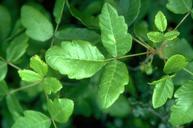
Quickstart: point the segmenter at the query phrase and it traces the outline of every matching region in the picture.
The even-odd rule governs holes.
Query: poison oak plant
[[[192,0],[170,0],[163,2],[166,8],[162,11],[156,8],[150,0],[143,1],[137,0],[121,0],[91,1],[85,4],[80,1],[56,0],[52,14],[47,12],[43,7],[36,3],[22,3],[20,10],[20,18],[16,20],[12,20],[13,17],[5,6],[9,5],[7,0],[4,4],[0,5],[0,72],[1,126],[4,128],[48,128],[53,127],[55,128],[74,127],[73,120],[79,115],[87,117],[94,116],[97,120],[105,121],[104,127],[112,128],[117,127],[128,127],[132,125],[135,127],[172,127],[190,124],[193,120],[193,63],[191,62],[193,58],[193,51],[190,44],[183,37],[186,33],[184,29],[193,28],[191,14],[193,18]],[[185,16],[177,23],[176,27],[170,26],[172,18],[179,14]],[[106,115],[109,115],[117,119],[120,124],[109,122]],[[139,66],[132,67],[131,65],[138,57]],[[144,16],[151,14],[150,22],[144,21]],[[155,13],[148,13],[146,6],[150,6]],[[75,17],[77,23],[71,24],[71,16]],[[122,117],[132,121],[128,123],[123,123]],[[77,4],[85,10],[81,11],[74,7]],[[142,122],[147,117],[149,121],[154,123]],[[190,24],[186,25],[184,22],[191,19]],[[154,119],[149,119],[149,112]],[[185,24],[186,28],[178,29]],[[52,16],[54,20],[52,23]]]

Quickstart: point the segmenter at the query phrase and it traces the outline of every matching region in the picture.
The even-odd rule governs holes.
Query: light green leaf
[[[0,60],[0,81],[4,79],[5,79],[5,76],[6,78],[8,68],[7,67],[7,63],[4,62]]]
[[[126,24],[123,16],[119,16],[115,8],[113,8],[110,4],[106,3],[107,4],[104,4],[101,15],[99,17],[99,25],[101,30],[101,34],[102,42],[104,46],[110,54],[114,57],[121,56],[125,54],[130,51],[132,44],[132,38],[130,34],[126,32],[128,31],[127,28],[128,28],[127,24]]]
[[[58,31],[57,30],[55,37],[59,39],[64,41],[79,40],[83,40],[97,43],[98,42],[100,41],[100,35],[94,31],[84,28],[76,28],[71,27]]]
[[[46,75],[48,71],[48,67],[47,64],[43,61],[41,59],[38,55],[33,56],[30,60],[30,67],[36,72],[42,76],[42,77]]]
[[[46,53],[46,61],[50,67],[51,66],[54,69],[58,71],[62,74],[64,74],[68,75],[69,78],[74,79],[81,79],[90,77],[93,75],[103,67],[106,63],[104,60],[104,57],[96,47],[91,45],[89,42],[85,41],[79,41],[73,41],[72,42],[66,41],[62,42],[60,48],[59,46],[55,46],[49,49]]]
[[[128,71],[126,66],[124,63],[117,61],[113,61],[106,65],[103,71],[99,85],[98,94],[98,98],[99,104],[101,108],[105,109],[109,107],[117,100],[121,93],[123,93],[125,85],[127,85],[129,81]]]
[[[55,3],[54,10],[53,14],[55,18],[55,21],[58,25],[61,21],[64,9],[65,1],[67,0],[56,0]]]
[[[167,26],[167,20],[164,14],[160,11],[156,14],[155,19],[154,21],[155,25],[159,31],[164,32],[166,30]]]
[[[14,39],[8,47],[6,51],[6,58],[9,62],[13,62],[14,63],[18,61],[25,53],[28,47],[28,43],[29,39],[25,34],[22,34],[20,35]]]
[[[43,80],[42,84],[44,89],[47,94],[55,93],[59,91],[60,89],[61,91],[62,85],[59,80],[53,77],[47,77]]]
[[[135,21],[139,14],[141,6],[141,0],[120,0],[119,3],[118,11],[121,16],[122,14],[125,18],[125,20],[128,26],[129,26]]]
[[[160,43],[164,41],[164,34],[160,32],[149,32],[148,34],[147,32],[148,39],[154,43]]]
[[[51,124],[51,122],[49,118],[45,115],[39,112],[35,111],[27,110],[29,111],[25,111],[24,114],[24,116],[23,117],[19,117],[16,121],[11,128],[21,128],[25,126],[25,128],[50,128]]]
[[[153,82],[152,84],[155,85],[154,92],[153,90],[152,103],[154,108],[156,108],[160,107],[165,104],[168,98],[172,98],[174,89],[174,86],[171,78],[169,77],[171,76],[166,76],[164,77],[159,80]]]
[[[192,7],[192,0],[168,0],[168,2],[166,6],[170,11],[176,14],[184,14],[190,11],[191,11]]]
[[[193,121],[193,108],[192,110],[193,106],[193,99],[192,101],[193,93],[193,81],[187,81],[189,82],[185,81],[187,82],[176,91],[174,97],[175,95],[176,100],[176,104],[171,107],[171,113],[169,121],[174,125],[182,125],[186,123],[188,123],[192,121]]]
[[[45,41],[49,39],[53,36],[53,27],[51,23],[47,18],[47,17],[43,15],[40,11],[31,6],[25,5],[21,8],[21,21],[24,27],[26,27],[26,34],[30,37],[35,40],[41,41]]]
[[[5,96],[6,96],[9,90],[8,89],[7,83],[3,80],[4,81],[0,81],[0,100]]]
[[[184,56],[177,54],[178,55],[174,55],[169,58],[164,66],[164,72],[168,74],[177,72],[182,69],[188,64],[187,60]]]
[[[49,100],[48,103],[48,110],[52,118],[56,121],[60,123],[66,123],[69,119],[73,112],[74,108],[74,102],[72,100],[65,98],[61,99],[56,99],[53,101]]]
[[[170,31],[165,33],[164,36],[166,40],[173,40],[177,38],[180,34],[179,32],[174,30],[175,31]]]
[[[10,31],[12,26],[11,25],[11,17],[9,12],[5,7],[0,5],[0,41],[3,41],[8,35]]]
[[[23,81],[30,82],[37,82],[42,80],[44,78],[42,76],[37,73],[33,71],[24,69],[25,70],[19,70],[18,72],[20,77]]]

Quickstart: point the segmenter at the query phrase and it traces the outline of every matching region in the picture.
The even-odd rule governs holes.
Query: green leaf
[[[193,99],[192,101],[193,93],[193,81],[188,81],[187,83],[187,80],[185,84],[184,82],[184,85],[179,88],[175,93],[174,97],[178,99],[176,99],[176,104],[171,107],[171,113],[169,121],[174,125],[182,125],[186,123],[188,123],[192,121],[193,121],[193,108],[192,110],[193,106]]]
[[[7,74],[8,68],[7,67],[7,63],[4,62],[0,60],[0,81],[5,79],[5,78]]]
[[[99,25],[101,30],[101,34],[102,42],[104,46],[110,54],[114,57],[121,56],[125,54],[130,51],[132,44],[132,38],[130,34],[126,32],[129,30],[127,30],[128,26],[126,24],[123,16],[119,16],[115,8],[113,8],[110,4],[106,3],[107,4],[104,4],[101,15],[99,17]]]
[[[79,40],[83,40],[87,41],[94,42],[98,43],[100,40],[100,35],[94,31],[84,28],[78,28],[68,27],[70,28],[66,28],[56,32],[56,33],[55,37],[59,39],[64,41]]]
[[[30,60],[30,67],[36,72],[42,76],[42,77],[46,75],[48,71],[48,67],[47,64],[43,61],[41,59],[38,55],[33,56]]]
[[[113,61],[109,63],[105,66],[105,67],[103,71],[99,85],[98,94],[98,99],[100,107],[104,109],[109,108],[118,98],[121,93],[123,93],[125,85],[127,85],[129,81],[128,71],[126,66],[124,63],[117,61]]]
[[[159,43],[164,41],[164,37],[163,33],[157,32],[149,32],[148,34],[147,32],[148,39],[154,43]]]
[[[23,25],[27,30],[26,29],[26,34],[30,37],[35,40],[41,41],[45,41],[49,39],[53,36],[53,27],[51,23],[47,18],[47,17],[43,15],[40,11],[31,6],[25,5],[21,8],[21,21]]]
[[[106,63],[104,60],[104,57],[96,47],[91,45],[89,42],[85,41],[79,41],[74,41],[70,42],[66,41],[62,42],[60,48],[59,46],[55,46],[49,49],[46,53],[46,61],[50,67],[51,66],[54,69],[58,71],[62,74],[64,74],[68,75],[69,78],[74,79],[81,79],[90,77],[93,75],[103,67]]]
[[[17,98],[16,96],[12,94],[13,95],[7,95],[6,100],[6,102],[8,109],[14,120],[18,119],[22,114],[23,113],[23,109],[21,105],[18,100],[18,96]]]
[[[168,98],[172,98],[174,89],[174,86],[171,78],[169,77],[171,76],[166,76],[164,77],[159,80],[153,82],[152,84],[155,85],[154,92],[153,90],[152,103],[154,108],[156,108],[160,107],[165,104]]]
[[[182,69],[188,64],[187,60],[184,56],[177,54],[178,55],[174,55],[169,58],[164,66],[164,69],[163,69],[165,73],[170,74],[171,73],[175,73]]]
[[[125,20],[128,26],[130,26],[137,18],[139,14],[141,6],[141,0],[120,0],[119,3],[118,11],[121,16],[122,14],[125,18]]]
[[[166,6],[170,11],[176,14],[184,14],[190,11],[191,11],[192,7],[192,0],[168,0],[168,2]]]
[[[6,82],[4,81],[0,81],[0,100],[5,96],[6,96],[9,90]]]
[[[82,12],[82,10],[79,10],[72,6],[69,2],[69,0],[66,0],[66,3],[69,10],[72,16],[74,17],[81,22],[81,23],[89,28],[96,29],[98,29],[98,18],[95,17],[86,13]]]
[[[164,32],[166,30],[167,26],[167,20],[164,14],[160,11],[156,14],[155,19],[154,21],[155,25],[159,31]]]
[[[140,39],[142,39],[146,41],[148,39],[147,36],[148,30],[148,26],[147,22],[143,21],[140,22],[135,24],[134,25],[134,32],[137,38],[138,37]]]
[[[24,114],[24,116],[23,117],[19,117],[16,121],[11,128],[21,128],[25,126],[25,128],[50,128],[51,122],[49,118],[45,115],[39,112],[35,111],[27,110],[29,111],[25,111]]]
[[[165,33],[164,36],[166,40],[173,40],[177,38],[180,34],[179,32],[174,30],[175,31],[170,31]]]
[[[33,71],[24,69],[25,70],[19,70],[18,72],[20,77],[23,81],[30,82],[37,82],[42,80],[44,78],[42,76],[37,73]]]
[[[11,25],[11,17],[9,11],[5,7],[0,5],[0,41],[3,41],[8,35],[10,31],[12,26]]]
[[[110,115],[114,117],[121,117],[119,118],[127,117],[131,110],[131,106],[130,108],[128,100],[126,97],[120,96],[118,100],[110,107],[106,110],[104,111],[106,112]]]
[[[54,8],[53,14],[55,18],[55,21],[58,25],[61,21],[64,9],[65,1],[67,0],[56,0]]]
[[[60,123],[66,123],[69,119],[73,112],[74,108],[74,102],[72,100],[65,98],[61,98],[63,99],[56,99],[53,101],[49,100],[48,103],[48,110],[52,118],[56,121]]]
[[[29,39],[25,34],[22,34],[20,35],[14,39],[8,47],[6,51],[6,57],[7,61],[15,63],[16,62],[24,55],[28,47],[28,43]]]
[[[42,84],[44,89],[47,94],[55,93],[61,90],[62,86],[62,85],[59,80],[53,77],[47,77],[43,80]]]
[[[167,43],[163,45],[168,46],[163,49],[163,58],[167,58],[171,57],[171,56],[176,54],[180,54],[184,56],[189,60],[192,60],[193,58],[193,50],[189,42],[186,41],[188,40],[182,39],[176,39],[176,40],[164,42]]]

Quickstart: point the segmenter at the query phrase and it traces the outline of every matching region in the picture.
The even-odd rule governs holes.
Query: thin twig
[[[0,56],[0,60],[4,61],[6,63],[12,67],[18,70],[21,70],[21,68],[16,65],[12,63],[7,61],[7,60]]]
[[[178,28],[185,20],[191,13],[192,12],[188,12],[181,20],[178,24],[174,29],[175,30],[179,29]]]
[[[151,49],[152,48],[153,49],[151,46],[146,43],[141,41],[134,37],[133,36],[133,40],[147,49]]]
[[[12,90],[7,94],[10,95],[17,92],[28,89],[29,88],[36,86],[40,83],[42,82],[40,81],[36,81],[38,82],[35,82],[25,86]]]

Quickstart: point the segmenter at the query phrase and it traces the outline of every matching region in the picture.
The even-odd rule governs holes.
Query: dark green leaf
[[[53,15],[55,16],[55,21],[58,25],[61,21],[64,9],[65,1],[66,0],[56,0],[55,4],[54,9]]]
[[[4,62],[0,60],[0,81],[4,79],[5,79],[5,76],[6,78],[8,68],[7,67],[7,63]]]

